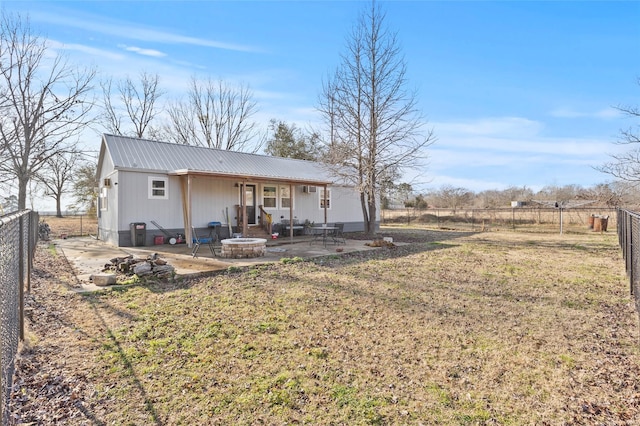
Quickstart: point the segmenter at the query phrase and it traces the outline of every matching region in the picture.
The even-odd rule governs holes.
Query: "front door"
[[[247,223],[251,225],[256,225],[256,211],[255,207],[256,203],[256,185],[245,185],[246,212],[247,214]]]

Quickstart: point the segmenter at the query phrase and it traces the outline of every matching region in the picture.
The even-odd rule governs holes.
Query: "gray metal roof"
[[[110,155],[116,169],[162,172],[173,174],[185,174],[189,173],[244,178],[254,178],[284,181],[303,182],[313,184],[330,184],[334,180],[327,168],[320,163],[307,161],[261,155],[155,141],[129,137],[104,134],[101,155]]]

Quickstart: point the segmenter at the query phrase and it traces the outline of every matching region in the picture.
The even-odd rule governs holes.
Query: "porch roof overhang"
[[[249,174],[233,173],[225,173],[209,171],[182,169],[167,172],[168,176],[176,176],[181,178],[183,190],[182,199],[186,238],[189,245],[191,248],[192,240],[191,182],[193,177],[214,177],[247,182],[264,183],[262,182],[275,183],[279,183],[291,185],[307,185],[327,187],[332,184],[332,182],[324,180],[277,176],[258,176]],[[243,209],[242,218],[243,216],[242,232],[246,234],[247,230],[246,199],[242,201]],[[289,207],[290,213],[290,220],[293,220],[293,205]],[[325,224],[327,216],[327,208],[325,203]],[[293,229],[291,228],[290,236],[293,242]],[[246,192],[243,196],[246,196]]]
[[[231,179],[235,179],[243,181],[260,182],[268,182],[283,183],[299,185],[304,185],[322,186],[334,184],[333,182],[324,180],[309,179],[293,177],[275,176],[262,176],[237,173],[223,173],[219,172],[183,169],[168,172],[169,176],[194,176],[213,177]]]

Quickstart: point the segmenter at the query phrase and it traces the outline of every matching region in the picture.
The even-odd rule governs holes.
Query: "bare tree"
[[[190,84],[187,100],[174,103],[168,108],[169,122],[164,128],[165,138],[177,143],[196,145],[219,149],[239,151],[251,150],[256,151],[260,146],[255,144],[259,134],[256,123],[251,119],[257,111],[256,103],[252,99],[252,93],[245,85],[233,86],[221,80],[199,80],[193,77]]]
[[[18,208],[25,209],[29,181],[43,168],[48,160],[54,156],[72,151],[74,140],[88,124],[90,110],[94,101],[88,98],[92,88],[91,84],[95,74],[95,70],[72,67],[62,56],[50,54],[45,40],[32,33],[28,20],[19,16],[2,13],[0,25],[0,160],[0,172],[7,180],[14,179],[18,182]]]
[[[158,100],[164,93],[158,86],[160,77],[156,74],[150,74],[144,71],[140,73],[139,82],[135,82],[129,77],[116,83],[116,94],[113,93],[113,83],[111,79],[101,83],[104,101],[102,119],[103,124],[108,132],[118,135],[131,134],[139,138],[149,136],[152,130],[150,126],[160,111],[157,107]]]
[[[598,184],[590,188],[583,189],[576,197],[579,200],[590,200],[595,202],[600,206],[618,207],[623,205],[623,201],[628,192],[625,187],[607,183]]]
[[[63,195],[70,192],[70,187],[74,178],[76,165],[80,156],[80,152],[74,149],[71,153],[59,153],[48,158],[44,165],[34,177],[45,189],[44,195],[54,200],[56,204],[56,217],[63,217],[61,205]]]
[[[474,207],[481,208],[501,208],[510,206],[512,201],[521,201],[525,202],[530,201],[533,197],[533,191],[525,186],[521,187],[512,186],[505,189],[499,190],[484,190],[475,195]]]
[[[193,117],[192,109],[189,103],[178,101],[170,104],[167,108],[168,122],[163,125],[159,139],[169,141],[174,143],[187,145],[196,144],[197,139],[196,132],[196,122]]]
[[[621,129],[618,140],[615,142],[618,144],[631,146],[630,150],[619,154],[614,154],[610,155],[612,160],[595,169],[624,181],[635,182],[640,182],[640,123],[636,120],[640,119],[640,107],[636,106],[618,106],[617,109],[631,119],[636,121],[632,126],[626,129]],[[640,76],[637,80],[638,85],[640,85]]]
[[[371,8],[363,12],[352,32],[347,39],[347,48],[335,73],[323,86],[319,107],[330,129],[330,156],[336,175],[357,187],[359,191],[366,234],[374,234],[378,200],[381,186],[387,176],[396,176],[409,167],[416,166],[425,155],[424,149],[435,141],[432,130],[423,131],[424,122],[416,107],[416,94],[406,89],[406,64],[401,54],[395,33],[388,31],[384,24],[385,15],[373,1]]]
[[[459,187],[455,187],[451,185],[444,185],[430,196],[436,206],[443,208],[450,208],[453,212],[454,215],[457,210],[469,204],[474,196],[473,192],[465,188]]]
[[[97,165],[95,161],[93,162],[85,162],[77,165],[73,181],[73,188],[72,190],[75,202],[72,208],[78,210],[84,210],[90,214],[95,214],[97,209],[96,206],[96,201],[98,197],[98,188],[99,186],[96,173]]]

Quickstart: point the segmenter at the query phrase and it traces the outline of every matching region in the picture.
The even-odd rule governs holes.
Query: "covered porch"
[[[194,195],[194,180],[202,178],[219,179],[233,183],[239,194],[239,204],[225,206],[228,212],[233,212],[236,223],[235,227],[242,236],[248,235],[250,226],[249,217],[258,217],[255,225],[262,229],[270,236],[273,232],[273,226],[279,218],[281,229],[276,243],[270,241],[270,245],[282,243],[283,239],[288,239],[291,244],[298,238],[309,241],[313,235],[305,235],[299,236],[298,225],[290,226],[296,223],[297,219],[293,201],[294,191],[297,186],[321,188],[320,194],[324,194],[323,209],[323,224],[328,224],[330,219],[327,199],[328,189],[332,182],[325,180],[280,178],[271,176],[254,176],[243,174],[234,174],[184,169],[169,172],[168,176],[175,176],[179,178],[182,197],[181,201],[186,244],[190,249],[193,244],[193,229],[198,226],[194,222],[194,203],[198,201],[201,205],[203,200],[198,200],[195,197],[205,197],[201,194]],[[262,204],[256,205],[256,184],[273,185],[288,188],[291,199],[286,213],[277,218],[265,210]],[[231,237],[232,222],[230,214],[227,213],[226,224],[229,228],[229,237]],[[217,193],[210,193],[205,196],[210,198],[212,202],[216,200]]]

